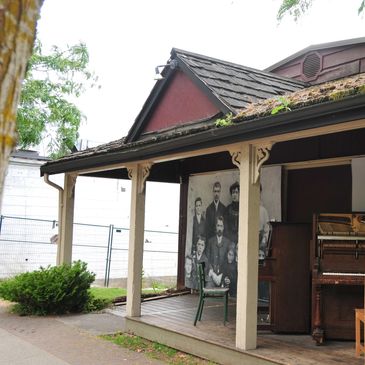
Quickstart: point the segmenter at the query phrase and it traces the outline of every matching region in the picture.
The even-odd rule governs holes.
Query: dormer
[[[310,46],[286,58],[267,68],[265,71],[273,72],[278,75],[292,78],[313,84],[317,84],[349,76],[360,73],[365,72],[365,37],[315,45]]]

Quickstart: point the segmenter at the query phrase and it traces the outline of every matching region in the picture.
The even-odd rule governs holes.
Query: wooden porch
[[[126,318],[126,324],[127,330],[143,337],[158,341],[186,352],[224,364],[284,364],[307,365],[317,364],[326,365],[334,365],[340,363],[350,365],[364,365],[364,357],[355,357],[355,343],[351,341],[328,341],[324,346],[316,346],[310,335],[282,335],[274,334],[268,331],[259,331],[257,350],[241,351],[235,348],[235,328],[236,302],[230,301],[229,305],[229,323],[224,327],[223,322],[223,304],[215,302],[207,302],[203,312],[202,320],[194,327],[193,322],[198,302],[198,295],[184,295],[184,296],[161,299],[142,303],[142,317]],[[113,314],[126,316],[126,306],[121,306],[114,309]]]

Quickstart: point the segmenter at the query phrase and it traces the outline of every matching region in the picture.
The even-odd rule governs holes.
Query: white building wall
[[[128,234],[130,209],[131,185],[129,180],[108,179],[78,176],[76,184],[74,222],[90,225],[99,225],[105,227],[95,227],[75,225],[74,240],[73,259],[84,259],[99,278],[103,276],[105,271],[106,247],[108,240],[109,224],[123,230],[115,230],[113,239],[115,251],[113,252],[111,277],[125,277],[127,272],[125,255],[128,248]],[[147,182],[146,204],[145,265],[145,276],[176,276],[177,255],[166,253],[156,254],[150,251],[158,250],[165,251],[177,251],[177,240],[179,205],[179,184],[162,184]],[[40,174],[40,167],[45,161],[15,157],[11,157],[5,182],[3,205],[1,214],[5,216],[54,221],[58,220],[58,190],[46,184]],[[19,241],[18,247],[7,242],[8,252],[6,258],[0,256],[0,278],[1,274],[1,261],[3,261],[3,268],[7,273],[26,268],[29,270],[38,268],[40,263],[45,265],[55,263],[49,261],[54,255],[54,248],[47,245],[33,245],[31,253],[23,242],[34,241],[49,242],[50,237],[56,232],[51,223],[27,221],[25,229],[23,221],[16,221],[16,226],[5,236],[11,241]],[[62,187],[64,178],[62,174],[50,176],[50,180]],[[5,225],[0,237],[0,244],[4,245]],[[164,234],[159,231],[177,232],[174,234]],[[156,255],[160,257],[160,261],[156,260]],[[11,264],[16,261],[16,266]],[[4,267],[6,259],[6,270]]]
[[[38,219],[57,220],[58,190],[46,184],[40,174],[40,167],[45,161],[31,160],[13,157],[10,161],[5,182],[3,205],[1,215]],[[75,222],[80,223],[107,225],[112,224],[119,227],[128,228],[129,224],[131,185],[129,180],[96,178],[79,176],[76,183],[75,206]],[[179,184],[167,184],[148,182],[146,200],[146,229],[153,230],[165,230],[178,232],[179,199]],[[50,180],[63,187],[63,174],[50,176]]]
[[[19,158],[10,158],[9,165],[5,181],[4,193],[2,211],[1,215],[6,215],[20,217],[24,217],[44,219],[57,219],[57,214],[58,194],[55,189],[45,184],[43,180],[40,176],[40,167],[45,161],[30,160]],[[62,182],[62,176],[58,176],[54,179],[56,183]]]

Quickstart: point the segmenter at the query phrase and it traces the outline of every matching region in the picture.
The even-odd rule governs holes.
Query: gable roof
[[[136,119],[126,138],[127,143],[137,140],[143,131],[153,110],[163,95],[163,91],[166,89],[173,74],[178,69],[186,74],[205,94],[222,113],[225,114],[230,112],[235,115],[242,109],[249,105],[272,97],[281,95],[301,89],[308,85],[304,82],[280,76],[267,72],[258,70],[233,63],[174,48],[171,50],[171,56],[166,66],[162,72],[164,79],[157,81]],[[169,66],[174,59],[177,63],[177,67],[171,68]]]
[[[177,57],[180,61],[179,66],[186,72],[200,80],[209,90],[213,95],[229,108],[231,112],[235,113],[251,104],[271,97],[298,90],[304,88],[307,84],[303,82],[280,76],[240,65],[185,51],[174,48],[171,53],[172,57]]]
[[[270,72],[288,63],[293,60],[306,54],[307,53],[332,48],[351,46],[358,44],[365,43],[365,37],[359,37],[361,38],[356,38],[338,41],[311,45],[301,50],[270,66],[265,69],[265,71]]]

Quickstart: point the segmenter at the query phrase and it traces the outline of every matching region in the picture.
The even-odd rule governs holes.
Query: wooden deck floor
[[[215,302],[207,302],[203,312],[202,320],[194,328],[193,323],[198,301],[198,295],[184,295],[184,296],[169,298],[142,303],[142,316],[133,320],[181,334],[229,349],[235,349],[235,302],[229,302],[229,323],[223,326],[223,309],[222,304]],[[336,365],[340,364],[353,365],[365,365],[365,358],[355,357],[355,342],[327,341],[324,346],[316,346],[309,335],[279,335],[262,331],[258,335],[258,345],[256,350],[246,352],[280,364],[311,365],[317,364],[326,365]],[[114,314],[125,315],[125,305],[115,309]]]

